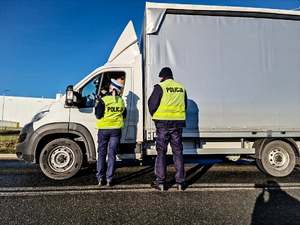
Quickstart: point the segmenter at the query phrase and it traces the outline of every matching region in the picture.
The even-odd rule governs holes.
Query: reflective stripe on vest
[[[115,102],[113,96],[106,96],[102,98],[102,99],[105,104],[105,108],[104,115],[101,119],[97,121],[95,128],[98,129],[114,129],[123,128],[124,126],[123,120],[123,116],[122,114],[125,109],[125,105],[123,100],[121,97],[117,96],[116,97],[115,96],[116,100]]]
[[[185,120],[186,116],[185,109],[185,90],[183,86],[171,79],[168,79],[158,84],[162,87],[163,93],[163,95],[161,99],[160,104],[157,110],[153,115],[153,119],[160,120]]]

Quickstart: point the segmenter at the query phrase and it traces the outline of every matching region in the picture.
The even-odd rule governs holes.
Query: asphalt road
[[[116,174],[116,185],[112,187],[98,187],[94,167],[83,168],[74,178],[62,181],[51,180],[42,173],[38,165],[33,165],[13,160],[0,160],[0,224],[300,224],[300,185],[299,181],[300,173],[298,166],[291,175],[285,178],[274,178],[262,173],[256,168],[255,163],[244,161],[233,163],[224,163],[216,159],[186,159],[186,166],[187,180],[190,185],[184,192],[178,192],[175,187],[175,170],[170,159],[167,173],[168,175],[168,190],[164,192],[157,191],[150,188],[150,184],[155,178],[153,171],[153,161],[149,161],[140,167],[137,163],[129,163],[119,162]]]

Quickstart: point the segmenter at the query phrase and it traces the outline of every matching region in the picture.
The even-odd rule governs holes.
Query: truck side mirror
[[[65,104],[68,106],[73,106],[74,104],[74,100],[73,100],[74,98],[73,85],[69,85],[66,90],[66,97]]]

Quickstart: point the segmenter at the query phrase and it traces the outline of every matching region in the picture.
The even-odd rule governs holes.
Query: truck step
[[[183,150],[183,154],[188,155],[199,155],[220,154],[255,154],[255,149],[253,148],[213,148],[203,149],[197,148],[199,149],[185,149]],[[147,149],[146,151],[147,155],[157,155],[156,149]],[[172,150],[168,148],[167,155],[172,155]]]

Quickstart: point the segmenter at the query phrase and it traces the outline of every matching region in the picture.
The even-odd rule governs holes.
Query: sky
[[[67,0],[0,0],[0,95],[10,96],[55,98],[57,93],[64,93],[67,85],[74,85],[98,67],[106,63],[114,46],[130,19],[133,23],[138,37],[140,37],[146,1],[142,0]],[[283,9],[292,10],[300,7],[300,0],[166,0],[162,1],[154,0],[150,2],[208,5],[232,6]]]

